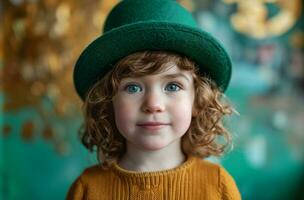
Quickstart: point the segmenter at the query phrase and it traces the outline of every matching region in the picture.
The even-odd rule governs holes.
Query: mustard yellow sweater
[[[190,156],[183,164],[178,167],[173,169],[155,172],[143,172],[127,171],[116,164],[110,170],[104,170],[98,165],[86,169],[77,179],[73,184],[70,189],[67,196],[67,200],[153,200],[237,200],[241,199],[240,194],[233,179],[227,171],[222,167],[216,164],[206,161],[194,156]]]

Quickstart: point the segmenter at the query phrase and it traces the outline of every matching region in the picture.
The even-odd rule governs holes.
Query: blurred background
[[[1,0],[0,5],[0,160],[0,199],[6,200],[25,199],[64,199],[68,189],[75,178],[87,167],[96,163],[95,155],[88,152],[79,142],[78,130],[82,122],[81,102],[74,89],[72,82],[72,73],[75,62],[83,49],[93,40],[100,35],[102,25],[108,12],[119,1],[107,0]],[[244,200],[277,200],[304,199],[304,58],[303,54],[304,40],[303,0],[180,0],[181,4],[191,11],[202,28],[211,33],[221,41],[227,49],[233,60],[233,73],[231,83],[226,94],[241,115],[230,117],[228,125],[234,137],[234,149],[221,158],[209,158],[215,162],[221,163],[234,177]]]

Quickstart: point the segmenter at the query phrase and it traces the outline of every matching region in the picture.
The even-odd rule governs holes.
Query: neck
[[[148,151],[136,148],[134,145],[127,143],[127,151],[118,162],[118,165],[127,170],[134,171],[142,171],[147,172],[156,171],[160,171],[174,168],[180,165],[185,161],[186,157],[182,151],[181,144],[181,140],[177,140],[179,141],[174,142],[166,147],[159,150],[152,151]]]

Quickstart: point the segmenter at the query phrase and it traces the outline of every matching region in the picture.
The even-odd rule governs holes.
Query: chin
[[[160,150],[166,147],[167,145],[164,143],[159,143],[153,142],[155,143],[149,143],[140,145],[140,147],[142,150],[151,151],[155,151]]]

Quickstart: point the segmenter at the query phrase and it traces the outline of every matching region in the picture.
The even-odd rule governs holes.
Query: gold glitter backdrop
[[[4,40],[3,46],[5,47],[3,54],[4,65],[2,71],[2,78],[3,82],[1,90],[4,94],[5,99],[3,107],[3,113],[19,113],[21,109],[30,107],[35,109],[43,123],[43,130],[41,134],[42,138],[56,143],[63,144],[59,140],[65,138],[64,134],[70,134],[63,131],[56,133],[51,119],[61,119],[64,125],[66,119],[74,119],[80,115],[81,102],[74,90],[72,79],[72,73],[75,62],[80,53],[90,41],[97,37],[100,33],[105,16],[111,8],[117,1],[79,1],[66,0],[24,1],[11,1],[5,0],[3,3],[4,13],[4,17],[2,29]],[[37,125],[35,121],[31,120],[22,122],[20,136],[27,141],[34,139],[34,130]],[[6,136],[9,136],[12,129],[12,125],[4,124],[2,133]],[[48,104],[52,108],[47,108],[43,103],[47,100]],[[60,133],[61,137],[54,137]]]

